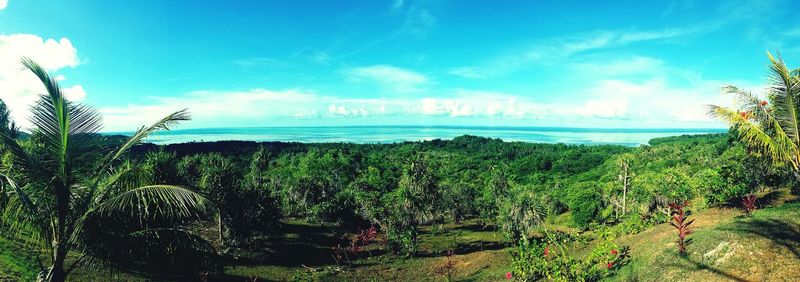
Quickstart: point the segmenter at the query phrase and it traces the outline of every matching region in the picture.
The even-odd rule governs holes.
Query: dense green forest
[[[74,273],[93,276],[108,270],[129,275],[126,279],[237,280],[228,273],[232,265],[278,265],[290,267],[294,280],[319,280],[322,272],[356,274],[362,261],[377,257],[408,262],[429,257],[443,257],[447,261],[435,270],[435,279],[451,280],[459,268],[451,257],[475,251],[476,247],[444,242],[446,253],[431,241],[457,241],[451,237],[435,237],[462,229],[469,236],[498,236],[489,244],[480,240],[479,250],[506,250],[506,279],[594,281],[630,271],[631,248],[615,239],[670,222],[677,232],[678,256],[690,257],[693,215],[716,208],[735,208],[750,216],[757,207],[756,198],[777,190],[797,191],[797,132],[782,129],[787,120],[772,116],[790,113],[780,106],[789,99],[775,91],[771,103],[750,96],[749,110],[738,112],[712,106],[714,116],[729,118],[730,133],[657,138],[642,146],[538,144],[513,142],[468,135],[446,140],[379,144],[247,142],[239,141],[162,145],[140,144],[152,132],[167,129],[190,117],[186,111],[178,111],[130,136],[101,135],[99,114],[88,106],[70,103],[61,94],[56,80],[30,59],[22,63],[46,85],[48,92],[32,109],[35,131],[21,135],[2,103],[0,109],[3,149],[0,201],[3,229],[0,250],[26,249],[24,256],[0,256],[0,270],[10,273],[0,277],[62,281]],[[281,245],[288,233],[308,241],[305,247]],[[779,78],[789,70],[771,58]],[[797,90],[798,78],[787,74],[785,82]],[[733,94],[750,95],[731,88]],[[333,232],[324,239],[319,233]],[[39,266],[32,274],[30,264]]]

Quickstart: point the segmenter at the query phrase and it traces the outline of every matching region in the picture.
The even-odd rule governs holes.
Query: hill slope
[[[638,234],[618,238],[619,243],[631,246],[631,263],[623,271],[612,280],[625,281],[794,281],[800,276],[800,203],[796,202],[783,204],[783,201],[793,199],[784,191],[777,191],[762,198],[762,204],[773,204],[777,206],[757,211],[750,217],[743,216],[739,210],[723,208],[712,208],[691,216],[695,220],[694,227],[695,232],[689,236],[694,240],[688,248],[689,254],[686,258],[679,256],[674,242],[677,238],[676,232],[672,226],[664,224],[649,229]]]

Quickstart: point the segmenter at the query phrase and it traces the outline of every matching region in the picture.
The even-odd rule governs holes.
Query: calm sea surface
[[[149,137],[146,141],[158,144],[164,144],[190,142],[234,140],[300,142],[308,143],[323,142],[378,143],[388,143],[440,139],[448,139],[467,134],[502,139],[506,141],[516,141],[544,143],[591,144],[618,144],[632,146],[647,143],[651,138],[689,134],[717,133],[727,131],[723,129],[604,129],[541,127],[524,127],[432,126],[348,126],[344,127],[279,127],[231,128],[182,129],[160,132]]]

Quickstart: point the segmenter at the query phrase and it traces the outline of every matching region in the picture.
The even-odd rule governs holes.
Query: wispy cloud
[[[422,1],[408,0],[394,0],[390,6],[390,12],[395,16],[400,15],[399,24],[395,30],[389,30],[381,36],[365,43],[354,49],[337,55],[336,58],[343,58],[350,57],[378,46],[405,36],[424,37],[435,27],[437,20],[432,11],[430,3]]]
[[[436,23],[436,19],[427,8],[423,8],[418,6],[410,6],[406,12],[405,18],[398,32],[403,33],[414,35],[425,35],[434,27]]]
[[[354,81],[363,81],[365,80],[374,82],[391,91],[398,93],[408,93],[421,91],[423,86],[429,82],[428,78],[424,75],[413,71],[388,65],[374,65],[372,66],[351,68],[343,70],[343,73],[350,79]]]
[[[391,11],[396,12],[394,11],[399,11],[403,6],[405,2],[404,0],[394,0],[391,5],[390,8]]]
[[[578,56],[600,51],[606,51],[625,48],[639,43],[665,41],[700,34],[712,31],[719,27],[719,23],[698,25],[690,28],[671,28],[656,30],[618,30],[614,31],[602,30],[570,35],[543,40],[518,49],[514,52],[497,56],[482,64],[451,69],[450,74],[459,75],[464,77],[481,78],[493,77],[507,74],[519,70],[539,66],[557,66],[569,63]]]
[[[296,52],[289,57],[292,58],[304,58],[314,63],[324,65],[329,65],[333,59],[329,53],[324,51],[311,48],[305,48]]]
[[[0,0],[0,10],[2,10],[6,8],[8,3],[8,0]]]
[[[447,71],[447,73],[453,75],[466,78],[471,78],[478,79],[485,78],[485,76],[480,72],[479,68],[475,67],[458,67],[456,68],[452,68]]]

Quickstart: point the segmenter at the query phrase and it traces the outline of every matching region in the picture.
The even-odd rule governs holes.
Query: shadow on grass
[[[355,227],[343,227],[285,223],[279,232],[283,235],[256,239],[226,257],[226,265],[247,265],[251,266],[264,265],[270,265],[286,267],[299,267],[304,265],[310,267],[319,267],[337,264],[333,256],[337,245],[346,250],[350,243],[348,237],[359,229]],[[504,243],[488,241],[476,241],[467,243],[456,243],[449,249],[460,255],[489,250],[498,250],[507,247]],[[347,255],[353,262],[358,261],[357,265],[363,266],[371,263],[362,260],[368,257],[378,257],[391,254],[379,243],[374,243],[355,255],[348,253]],[[415,257],[445,257],[443,250],[432,250],[419,252]],[[473,225],[458,226],[469,230],[479,230]]]
[[[226,259],[231,263],[241,265],[271,265],[289,267],[294,267],[305,265],[310,267],[335,264],[333,257],[334,249],[338,244],[346,249],[350,242],[341,236],[345,233],[344,228],[325,226],[285,223],[279,232],[280,236],[263,237],[254,240]]]
[[[778,219],[756,219],[753,220],[738,222],[734,226],[722,229],[723,230],[750,234],[762,237],[770,240],[776,244],[784,247],[792,253],[796,258],[800,259],[800,224]]]
[[[698,269],[707,270],[717,275],[721,276],[734,281],[744,282],[749,281],[734,275],[723,271],[708,265],[705,263],[693,260],[687,256],[678,256],[687,262],[693,265]]]
[[[477,224],[469,224],[467,225],[462,225],[452,228],[453,231],[464,230],[462,231],[477,232],[485,232],[494,231],[494,229],[490,226],[483,225]]]
[[[780,203],[788,203],[793,201],[786,201],[786,199],[791,197],[790,191],[783,189],[778,189],[780,190],[775,190],[768,193],[758,199],[758,205],[762,207],[771,206]]]
[[[507,245],[503,243],[495,242],[487,242],[481,241],[477,242],[462,244],[464,243],[456,244],[451,250],[457,255],[463,255],[472,253],[476,252],[494,250],[499,250],[507,247]],[[445,251],[433,252],[427,251],[429,252],[421,252],[413,257],[445,257]]]
[[[677,262],[671,263],[667,266],[683,269],[693,267],[699,270],[707,270],[717,275],[733,281],[745,282],[749,281],[742,278],[726,272],[709,265],[703,262],[694,260],[688,256],[679,255],[676,251],[673,256],[680,258],[685,264]]]

